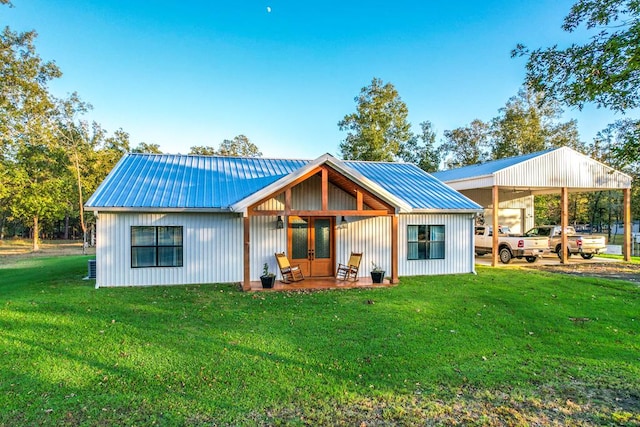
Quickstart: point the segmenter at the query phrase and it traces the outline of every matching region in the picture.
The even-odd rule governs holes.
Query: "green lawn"
[[[87,257],[76,257],[33,258],[0,267],[0,425],[362,425],[553,425],[640,425],[640,287],[631,283],[532,272],[528,270],[479,268],[479,275],[403,278],[396,288],[295,293],[244,293],[229,285],[94,289],[93,281],[83,281]]]

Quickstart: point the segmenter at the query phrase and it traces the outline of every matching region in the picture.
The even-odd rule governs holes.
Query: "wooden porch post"
[[[328,210],[328,186],[329,182],[328,177],[328,171],[325,166],[321,170],[321,204],[323,212]]]
[[[243,227],[244,255],[244,259],[243,263],[244,267],[242,288],[245,292],[251,289],[250,282],[250,217],[246,215],[243,219]]]
[[[626,187],[623,191],[624,200],[623,203],[623,213],[624,231],[624,235],[623,250],[624,260],[628,262],[631,261],[632,248],[631,235],[632,228],[631,211],[631,189]]]
[[[498,245],[499,241],[498,234],[499,226],[498,222],[499,191],[499,186],[494,185],[492,189],[492,204],[493,208],[492,215],[492,259],[491,263],[492,267],[497,266],[498,260]]]
[[[560,258],[562,264],[568,263],[568,258],[567,254],[568,250],[568,240],[566,230],[568,226],[568,187],[562,187],[561,190],[561,252],[562,256]]]
[[[391,274],[391,283],[395,284],[399,282],[398,266],[398,225],[399,221],[397,213],[391,216],[392,227],[391,238],[391,255],[392,259]]]

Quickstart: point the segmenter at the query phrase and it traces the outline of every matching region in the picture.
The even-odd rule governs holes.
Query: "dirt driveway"
[[[599,277],[624,280],[636,283],[640,283],[640,264],[632,264],[613,259],[596,257],[590,260],[585,260],[579,257],[571,257],[566,264],[561,264],[556,255],[549,255],[544,257],[538,261],[532,264],[525,261],[524,259],[520,260],[514,259],[511,263],[507,265],[499,263],[497,267],[522,267],[557,273],[582,276]],[[476,263],[480,265],[491,265],[491,260],[489,256],[476,257]]]
[[[570,264],[542,265],[537,266],[533,265],[527,266],[530,268],[551,272],[582,276],[597,277],[630,281],[636,283],[640,283],[640,264],[635,264],[620,262],[595,262],[586,263],[574,263]]]

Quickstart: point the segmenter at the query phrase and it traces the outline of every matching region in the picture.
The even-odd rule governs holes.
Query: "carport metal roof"
[[[441,180],[456,190],[465,190],[487,188],[491,188],[496,185],[502,188],[521,191],[531,191],[531,194],[541,194],[556,193],[563,187],[569,188],[571,192],[585,191],[618,190],[631,187],[631,177],[572,149],[568,147],[562,147],[514,157],[507,158],[445,171],[433,173],[435,177]]]
[[[623,250],[626,261],[630,260],[631,248],[631,218],[630,199],[631,177],[568,147],[561,147],[538,152],[435,173],[432,175],[458,191],[473,190],[485,190],[491,192],[491,206],[499,206],[499,201],[509,193],[520,196],[557,193],[561,193],[562,230],[568,225],[568,192],[600,191],[605,190],[622,190],[624,194],[624,237]],[[497,263],[497,253],[498,237],[496,233],[493,240],[493,266]],[[498,209],[493,209],[493,228],[498,229]],[[566,246],[566,236],[563,236],[563,251]],[[474,199],[469,193],[465,192],[469,198]]]

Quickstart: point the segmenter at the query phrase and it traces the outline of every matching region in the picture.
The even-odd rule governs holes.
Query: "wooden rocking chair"
[[[336,279],[343,280],[358,281],[358,272],[362,257],[362,253],[356,253],[352,252],[348,261],[347,264],[339,264],[336,273]]]
[[[282,276],[282,283],[289,283],[304,280],[304,276],[298,265],[294,266],[291,265],[285,253],[274,253]]]

